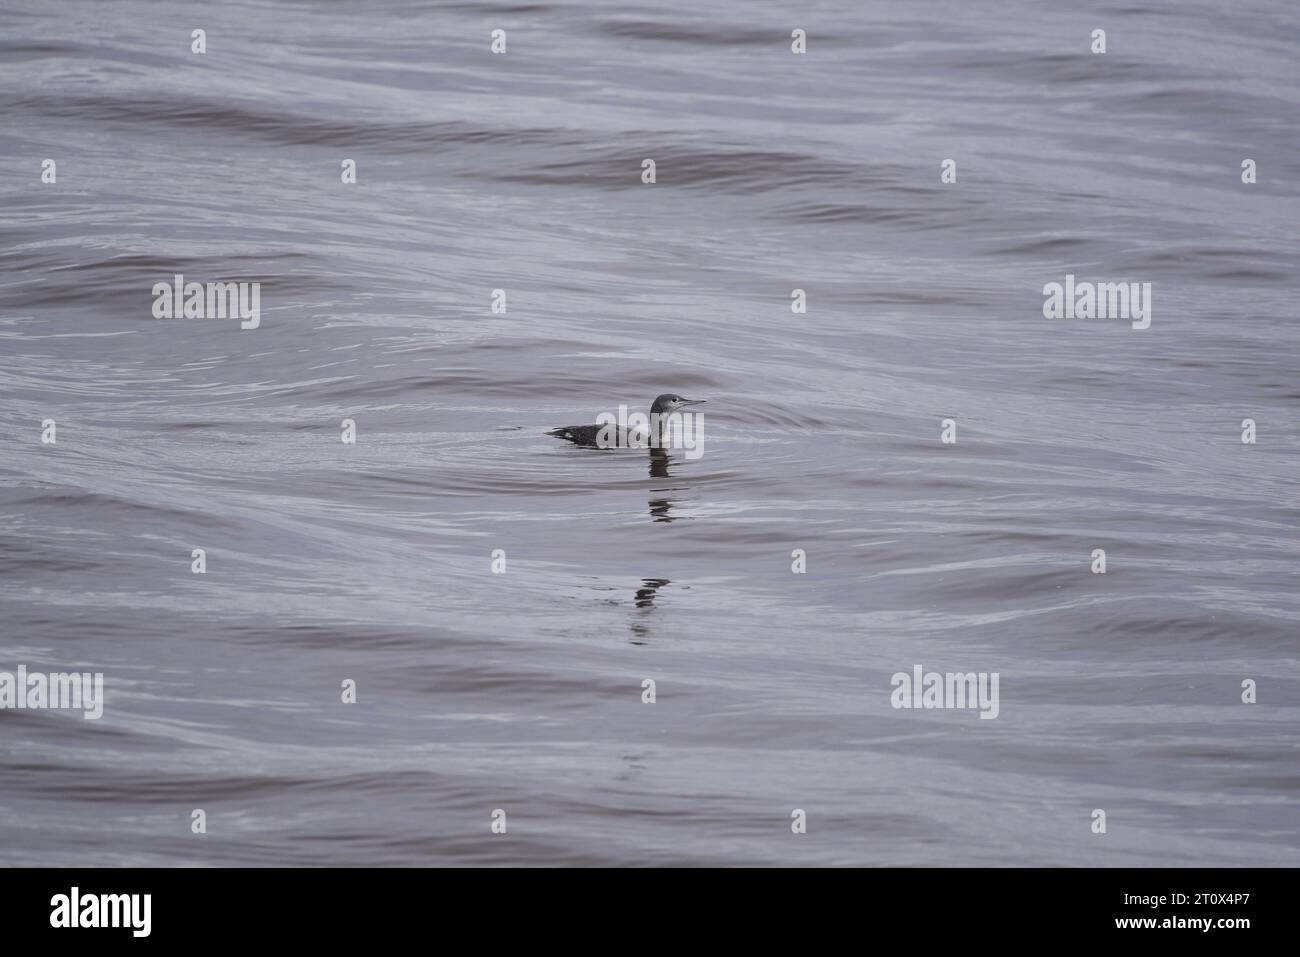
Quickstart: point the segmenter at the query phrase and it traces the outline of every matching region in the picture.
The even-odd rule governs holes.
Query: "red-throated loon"
[[[563,427],[548,431],[547,435],[565,439],[583,447],[602,448],[625,447],[648,448],[662,448],[663,432],[669,415],[687,406],[703,404],[705,400],[689,400],[679,395],[669,393],[658,396],[651,406],[649,419],[650,431],[646,432],[633,429],[625,429],[612,423]]]

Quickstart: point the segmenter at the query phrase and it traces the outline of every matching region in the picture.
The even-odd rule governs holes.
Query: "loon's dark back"
[[[588,447],[598,447],[597,438],[602,427],[597,425],[587,425],[583,426],[576,426],[562,427],[548,431],[547,435],[571,441],[578,445]]]

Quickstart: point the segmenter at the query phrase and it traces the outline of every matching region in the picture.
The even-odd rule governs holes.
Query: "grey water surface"
[[[105,713],[0,709],[0,865],[1295,865],[1300,862],[1300,532],[1299,9],[1294,2],[751,3],[5,3],[0,21],[0,670],[104,672]],[[543,434],[669,392],[706,400],[703,455],[581,450]],[[1043,285],[1066,278],[1152,283],[1152,323],[1043,317]],[[261,282],[259,328],[219,319],[154,319],[152,285],[186,280]],[[890,676],[924,670],[999,673],[1000,711],[894,709]]]

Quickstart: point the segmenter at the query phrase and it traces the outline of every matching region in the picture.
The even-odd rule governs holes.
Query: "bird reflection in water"
[[[638,611],[634,612],[629,627],[634,636],[629,642],[636,645],[646,645],[649,634],[649,629],[646,617],[653,609],[653,604],[659,588],[670,583],[668,579],[643,579],[641,588],[637,589],[634,602]]]
[[[649,474],[652,479],[666,479],[671,477],[669,470],[670,462],[670,455],[663,449],[651,449],[650,454]],[[671,522],[676,518],[670,514],[672,500],[666,497],[656,497],[649,500],[649,509],[652,520],[658,522]],[[650,488],[651,493],[659,495],[670,492],[682,490],[680,487]]]

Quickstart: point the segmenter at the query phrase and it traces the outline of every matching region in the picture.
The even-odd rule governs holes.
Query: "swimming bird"
[[[687,406],[703,404],[706,400],[690,400],[676,394],[669,393],[658,396],[651,405],[648,429],[636,428],[625,428],[611,421],[607,424],[583,425],[558,428],[548,431],[547,435],[567,440],[583,447],[602,448],[625,447],[650,448],[662,448],[664,431],[669,416]]]

